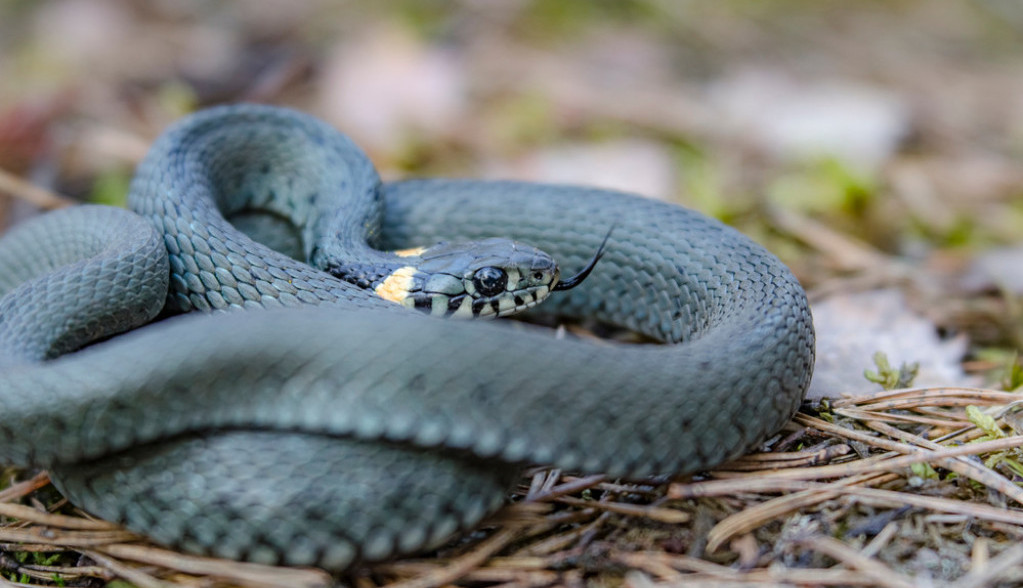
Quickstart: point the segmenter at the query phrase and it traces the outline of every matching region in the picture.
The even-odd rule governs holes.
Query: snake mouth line
[[[510,297],[502,297],[493,299],[477,300],[473,302],[473,310],[476,317],[483,318],[500,318],[515,314],[538,305],[546,299],[552,290],[549,285],[540,285],[526,288]]]

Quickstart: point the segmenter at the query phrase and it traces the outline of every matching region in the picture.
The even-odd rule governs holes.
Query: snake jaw
[[[537,306],[545,300],[551,291],[549,285],[537,285],[521,289],[512,294],[511,293],[487,299],[477,299],[472,301],[472,311],[474,318],[490,319],[507,317]]]
[[[483,298],[474,298],[469,292],[453,295],[436,292],[415,292],[405,301],[405,305],[437,317],[461,319],[490,319],[506,317],[534,307],[544,301],[552,290],[548,284],[530,286],[496,296]]]

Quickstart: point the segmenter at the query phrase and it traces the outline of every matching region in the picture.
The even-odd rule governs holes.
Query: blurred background
[[[927,318],[930,332],[963,336],[953,355],[956,364],[969,347],[975,370],[985,369],[982,348],[1019,349],[1023,334],[1019,299],[1023,289],[1023,174],[1018,161],[1023,152],[1023,5],[1011,0],[865,0],[857,2],[806,0],[502,0],[356,2],[335,0],[214,2],[194,0],[0,0],[0,168],[53,192],[85,201],[122,203],[135,164],[161,129],[185,113],[217,102],[258,101],[293,106],[324,117],[366,149],[385,178],[445,175],[596,184],[677,202],[731,223],[773,250],[797,272],[817,303],[843,293],[895,288],[899,315],[905,304]],[[22,195],[0,200],[0,225],[33,213]],[[826,324],[825,306],[817,305],[819,324]],[[878,307],[874,299],[853,306]],[[877,328],[893,323],[882,315]],[[851,320],[862,331],[863,317]]]

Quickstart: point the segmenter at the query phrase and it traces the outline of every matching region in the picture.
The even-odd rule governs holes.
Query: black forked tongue
[[[552,288],[552,291],[560,291],[572,289],[580,284],[586,279],[602,256],[608,240],[616,225],[612,225],[592,259],[589,262],[580,272],[571,277],[561,281]]]

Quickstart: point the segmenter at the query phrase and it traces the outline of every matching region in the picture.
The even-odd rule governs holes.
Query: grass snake
[[[780,428],[797,408],[812,375],[814,332],[805,293],[787,268],[767,251],[729,227],[679,206],[600,189],[512,182],[439,179],[382,183],[365,155],[342,134],[308,115],[277,107],[241,105],[208,109],[178,122],[157,141],[136,174],[126,210],[89,205],[53,212],[12,229],[0,242],[0,461],[49,468],[59,489],[75,504],[170,545],[196,552],[254,561],[343,569],[356,561],[377,560],[438,545],[498,509],[523,464],[534,463],[623,477],[692,473],[740,455]],[[414,258],[422,245],[509,238],[538,247],[566,268],[581,268],[615,224],[604,255],[592,274],[572,291],[556,292],[531,312],[595,320],[633,330],[665,344],[625,345],[555,337],[547,330],[517,323],[441,320],[405,309],[373,292],[382,275],[342,280],[320,269],[340,264],[395,264],[394,249]],[[235,229],[232,220],[255,236],[282,225],[281,254]],[[448,315],[463,307],[445,298]]]

